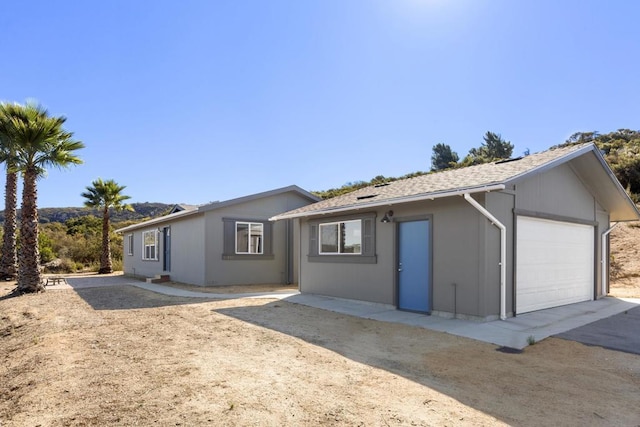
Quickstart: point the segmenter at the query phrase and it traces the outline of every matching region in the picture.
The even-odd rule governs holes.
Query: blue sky
[[[479,146],[486,130],[497,132],[515,145],[515,154],[540,151],[562,142],[575,131],[597,130],[604,133],[621,128],[637,129],[640,110],[640,26],[640,1],[547,0],[257,0],[113,1],[36,1],[3,3],[0,21],[3,34],[0,100],[21,102],[35,98],[53,114],[67,116],[66,128],[87,145],[80,153],[85,164],[63,171],[52,170],[39,183],[39,207],[82,206],[80,194],[97,176],[124,184],[132,202],[201,203],[232,198],[294,184],[309,190],[324,190],[378,175],[395,176],[429,168],[433,144],[447,143],[463,158],[470,148]]]

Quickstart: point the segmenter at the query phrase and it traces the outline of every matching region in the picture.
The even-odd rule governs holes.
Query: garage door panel
[[[525,217],[517,217],[517,236],[516,312],[521,313],[593,299],[594,262],[594,238],[592,226]]]

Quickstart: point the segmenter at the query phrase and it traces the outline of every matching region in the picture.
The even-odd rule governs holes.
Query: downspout
[[[619,223],[614,223],[611,227],[602,234],[601,239],[601,276],[602,296],[607,296],[607,289],[609,266],[608,260],[607,241],[607,237]]]
[[[291,245],[290,228],[290,224],[291,220],[285,220],[285,262],[284,271],[285,269],[284,277],[284,281],[286,285],[290,284],[292,280],[292,276],[290,268],[291,260]]]
[[[465,199],[494,225],[500,229],[500,320],[506,320],[506,227],[499,221],[487,210],[474,199],[470,195],[469,193],[464,193],[463,195]]]

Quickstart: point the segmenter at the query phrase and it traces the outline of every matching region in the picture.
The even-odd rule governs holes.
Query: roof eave
[[[194,210],[180,211],[172,214],[166,215],[148,220],[140,223],[135,224],[119,229],[115,230],[116,233],[120,233],[137,230],[137,229],[146,228],[150,226],[171,221],[177,219],[181,219],[200,213],[197,209],[192,209]]]
[[[198,210],[201,212],[211,211],[225,207],[239,204],[249,202],[290,192],[292,192],[304,197],[313,202],[318,202],[320,198],[295,185],[291,185],[289,186],[241,197],[213,203],[199,207]]]
[[[640,220],[640,212],[635,204],[620,182],[602,154],[597,148],[595,151],[596,157],[600,162],[605,170],[607,174],[611,179],[616,188],[617,192],[624,198],[627,205],[633,212],[636,218],[630,219],[617,219],[618,222],[623,222],[636,221]]]
[[[428,200],[433,200],[448,197],[459,196],[465,194],[473,194],[477,193],[503,190],[507,187],[501,183],[477,187],[471,187],[447,191],[421,194],[409,196],[405,196],[364,203],[347,205],[319,210],[294,213],[289,214],[285,213],[269,218],[270,222],[279,220],[332,214],[379,207]]]

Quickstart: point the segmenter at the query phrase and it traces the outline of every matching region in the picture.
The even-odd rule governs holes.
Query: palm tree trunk
[[[16,237],[17,221],[16,217],[17,203],[17,173],[7,170],[5,188],[5,216],[3,228],[3,237],[2,252],[0,255],[0,278],[5,279],[14,279],[16,275],[17,271]]]
[[[110,238],[109,215],[109,209],[106,205],[103,212],[102,235],[102,250],[99,274],[108,274],[112,273],[112,264],[110,246]]]
[[[37,200],[37,184],[36,186],[37,174],[36,169],[32,167],[28,167],[24,172],[24,184],[22,198],[19,255],[19,265],[17,287],[18,293],[29,293],[33,292],[44,291],[39,265],[40,257],[38,243],[38,236],[39,232],[38,225]]]

